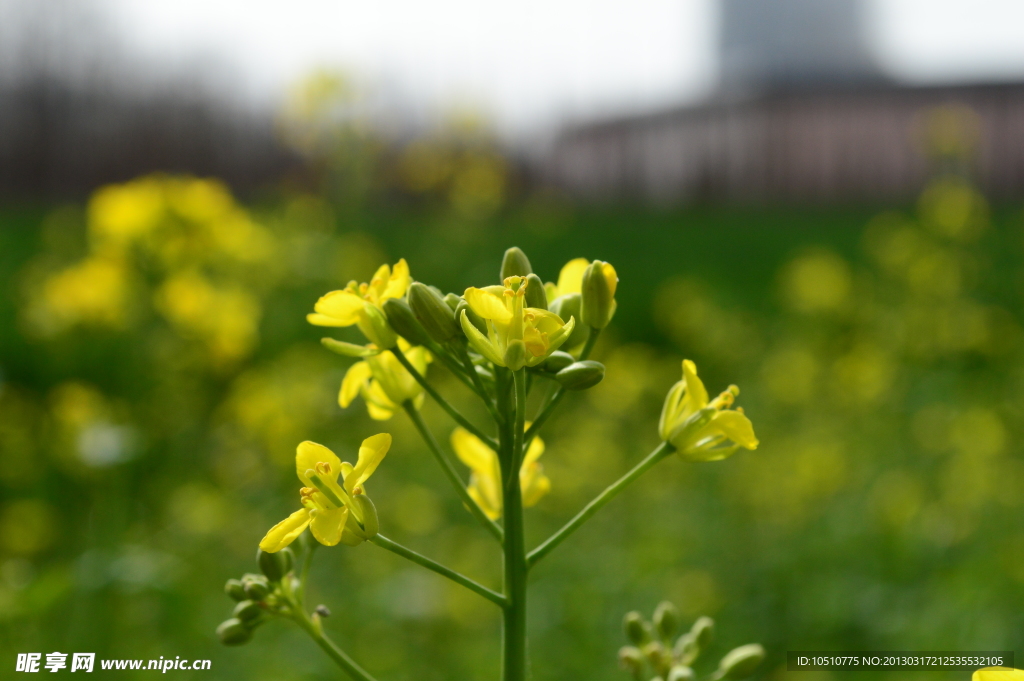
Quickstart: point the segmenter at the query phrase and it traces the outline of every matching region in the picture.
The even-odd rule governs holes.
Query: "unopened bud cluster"
[[[291,550],[287,548],[275,553],[268,553],[261,550],[257,551],[257,562],[262,574],[247,573],[239,579],[229,579],[225,585],[225,593],[236,603],[231,617],[217,627],[217,635],[223,644],[233,646],[247,643],[256,628],[276,615],[289,614],[289,602],[283,590],[294,590],[292,570],[294,560]]]
[[[709,617],[701,617],[684,633],[678,636],[681,623],[679,611],[672,603],[665,601],[658,605],[650,622],[646,621],[640,612],[629,612],[624,619],[624,631],[631,644],[619,650],[619,663],[637,681],[696,681],[698,677],[693,666],[699,656],[709,648],[714,638],[714,623]],[[722,658],[717,669],[704,677],[702,681],[739,681],[752,675],[765,656],[764,649],[758,644],[749,644],[732,650]]]

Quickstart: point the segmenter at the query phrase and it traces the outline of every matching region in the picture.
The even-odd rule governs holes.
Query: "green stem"
[[[501,607],[505,606],[506,600],[504,596],[449,568],[387,538],[379,534],[368,540],[374,544],[392,552],[453,581],[487,599]]]
[[[493,449],[497,449],[497,443],[470,422],[439,394],[409,361],[401,350],[396,346],[391,351],[398,360],[405,368],[424,389],[456,422],[481,440]]]
[[[525,552],[525,539],[523,509],[519,470],[523,455],[524,428],[526,401],[526,372],[524,368],[514,372],[515,398],[515,420],[510,429],[506,427],[502,429],[502,443],[505,448],[505,454],[511,465],[505,474],[503,508],[505,521],[504,562],[506,604],[504,612],[503,681],[524,681],[527,673],[526,620],[528,567]]]
[[[566,392],[564,388],[559,387],[544,406],[532,423],[525,436],[525,440],[528,446],[552,413],[554,409],[563,398]],[[591,328],[591,331],[585,344],[580,356],[580,360],[584,360],[588,358],[594,347],[600,334],[601,329]]]
[[[531,567],[552,550],[627,486],[660,461],[676,450],[669,442],[662,442],[658,447],[632,469],[617,481],[604,490],[601,494],[585,506],[575,517],[538,547],[531,551],[527,557],[527,566]]]
[[[303,608],[299,607],[295,610],[294,619],[321,648],[331,658],[352,678],[361,681],[376,681],[373,676],[363,669],[331,640],[327,636],[309,617]]]
[[[479,393],[478,389],[464,368],[450,356],[446,349],[437,343],[431,342],[427,347],[449,370],[453,374],[467,387],[475,393]],[[486,393],[482,393],[481,397],[486,399]]]
[[[303,556],[303,563],[300,572],[300,579],[298,593],[299,608],[305,609],[306,601],[306,594],[309,572],[311,567],[313,554],[319,543],[315,541],[308,541],[308,537],[306,541],[306,547]]]
[[[500,424],[502,417],[497,410],[472,362],[472,361],[464,344],[458,343],[457,347],[462,361],[473,382],[476,387],[476,391],[480,396],[495,422]]]
[[[403,407],[436,459],[463,502],[476,519],[501,542],[503,535],[503,530],[494,521],[490,520],[476,502],[470,496],[460,475],[433,435],[427,427],[420,414],[410,400],[403,403]]]

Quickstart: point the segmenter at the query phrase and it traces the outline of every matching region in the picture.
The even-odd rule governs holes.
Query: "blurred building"
[[[966,170],[994,197],[1024,196],[1024,82],[983,85],[910,87],[887,80],[872,58],[863,0],[722,0],[720,41],[721,87],[713,99],[701,105],[577,126],[562,131],[542,168],[548,180],[582,198],[624,198],[671,202],[691,200],[788,201],[870,201],[908,198],[917,194],[937,159],[926,154],[925,121],[928,111],[952,105],[974,111],[968,124],[977,131]]]

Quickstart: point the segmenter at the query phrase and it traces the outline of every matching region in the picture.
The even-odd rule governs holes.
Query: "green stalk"
[[[387,538],[379,534],[368,540],[374,544],[392,552],[453,581],[487,599],[501,607],[505,606],[506,600],[504,596],[449,568]]]
[[[476,502],[471,497],[460,475],[433,435],[424,422],[420,413],[410,401],[405,401],[402,406],[433,454],[458,495],[469,510],[487,530],[491,532],[500,542],[503,537],[503,530],[494,521],[490,520]]]
[[[481,378],[477,373],[464,343],[460,342],[456,342],[458,351],[462,362],[476,387],[476,391],[480,396],[495,422],[500,423],[502,418],[491,399]]]
[[[621,491],[657,463],[676,450],[669,442],[662,442],[658,447],[632,469],[617,481],[604,490],[601,494],[589,503],[569,522],[534,550],[530,552],[526,559],[527,567],[531,567],[552,550]]]
[[[544,406],[532,423],[525,436],[525,440],[528,447],[543,425],[553,412],[554,409],[563,398],[566,392],[564,388],[559,387]],[[591,327],[591,331],[580,355],[580,360],[586,360],[592,351],[596,343],[601,330]]]
[[[510,463],[503,486],[504,490],[503,510],[505,519],[504,563],[506,605],[504,611],[503,681],[525,681],[527,672],[526,621],[528,567],[526,562],[523,508],[519,471],[522,462],[526,400],[526,372],[524,368],[514,372],[515,399],[514,403],[515,417],[510,433],[508,427],[502,429],[502,443],[505,447],[505,454]]]
[[[358,681],[376,681],[373,676],[363,669],[331,640],[327,636],[320,627],[313,622],[302,607],[294,608],[293,618],[297,623],[317,644],[331,658],[352,678]]]
[[[402,351],[397,346],[390,350],[403,366],[435,401],[461,426],[480,439],[491,448],[496,450],[498,445],[495,441],[470,422],[439,394],[409,361]]]

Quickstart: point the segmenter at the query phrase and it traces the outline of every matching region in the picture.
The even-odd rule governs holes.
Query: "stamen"
[[[315,466],[316,472],[322,475],[326,475],[330,474],[332,470],[331,466],[329,462],[318,462]]]

